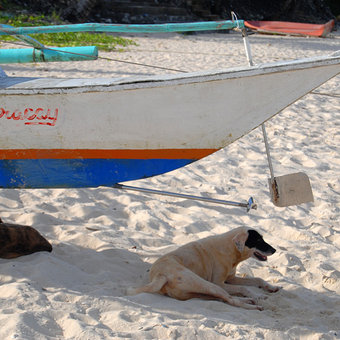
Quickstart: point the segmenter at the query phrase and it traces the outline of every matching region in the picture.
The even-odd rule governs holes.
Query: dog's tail
[[[137,288],[127,288],[126,293],[128,295],[135,295],[141,293],[158,293],[167,282],[167,277],[162,274],[158,274],[160,275],[155,276],[152,281],[148,284],[144,286]]]

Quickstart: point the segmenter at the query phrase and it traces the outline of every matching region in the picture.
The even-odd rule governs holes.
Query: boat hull
[[[6,78],[1,79],[0,100],[0,187],[11,188],[77,187],[111,186],[118,182],[150,177],[176,169],[206,156],[224,147],[246,134],[307,93],[340,72],[340,56],[319,59],[315,58],[301,61],[270,64],[212,72],[204,72],[173,76],[151,77],[144,79],[77,79],[73,80]]]
[[[292,35],[305,36],[324,37],[331,32],[335,24],[334,20],[330,20],[330,21],[324,24],[297,23],[295,22],[269,21],[245,21],[245,26],[260,33],[273,34]]]

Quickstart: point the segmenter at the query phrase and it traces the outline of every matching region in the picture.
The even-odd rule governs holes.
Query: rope
[[[240,30],[240,28],[237,16],[235,12],[233,11],[231,11],[232,21],[235,22],[235,20],[237,24],[237,28],[235,29]]]
[[[183,73],[187,73],[187,71],[180,70],[171,68],[164,67],[152,65],[141,63],[134,62],[111,58],[105,57],[98,57],[98,59],[102,59],[105,60],[118,62],[135,65],[152,68],[165,70],[177,72]]]
[[[118,59],[106,57],[102,57],[98,56],[98,59],[106,60],[111,61],[129,64],[146,67],[157,69],[159,69],[176,72],[183,73],[187,73],[187,71],[185,71],[177,69],[165,67],[153,65],[142,63],[140,63]],[[44,46],[44,49],[54,51],[76,55],[87,57],[91,58],[93,56],[90,55],[82,54],[74,52],[68,51],[57,50],[49,47]],[[17,42],[9,42],[12,44],[20,46],[31,47],[31,45]],[[97,58],[93,57],[94,61]],[[0,41],[4,42],[5,41],[1,40]],[[8,43],[7,40],[6,43]]]

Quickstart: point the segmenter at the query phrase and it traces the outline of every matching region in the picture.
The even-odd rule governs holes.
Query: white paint
[[[198,73],[174,76],[150,77],[146,79],[75,79],[71,80],[49,79],[40,79],[18,83],[0,91],[0,107],[10,112],[39,108],[53,110],[58,109],[58,117],[54,126],[34,125],[25,125],[25,120],[6,119],[5,114],[0,120],[0,149],[28,148],[149,149],[176,148],[222,148],[249,132],[304,95],[340,72],[340,56],[307,59],[302,61],[267,64],[244,68],[235,68],[224,71]]]

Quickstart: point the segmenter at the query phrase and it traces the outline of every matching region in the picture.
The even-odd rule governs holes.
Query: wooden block
[[[306,203],[314,201],[312,190],[308,176],[305,173],[299,172],[298,173],[290,174],[277,177],[274,178],[274,183],[272,183],[271,179],[268,180],[270,189],[271,197],[274,204],[279,207],[284,207]]]

